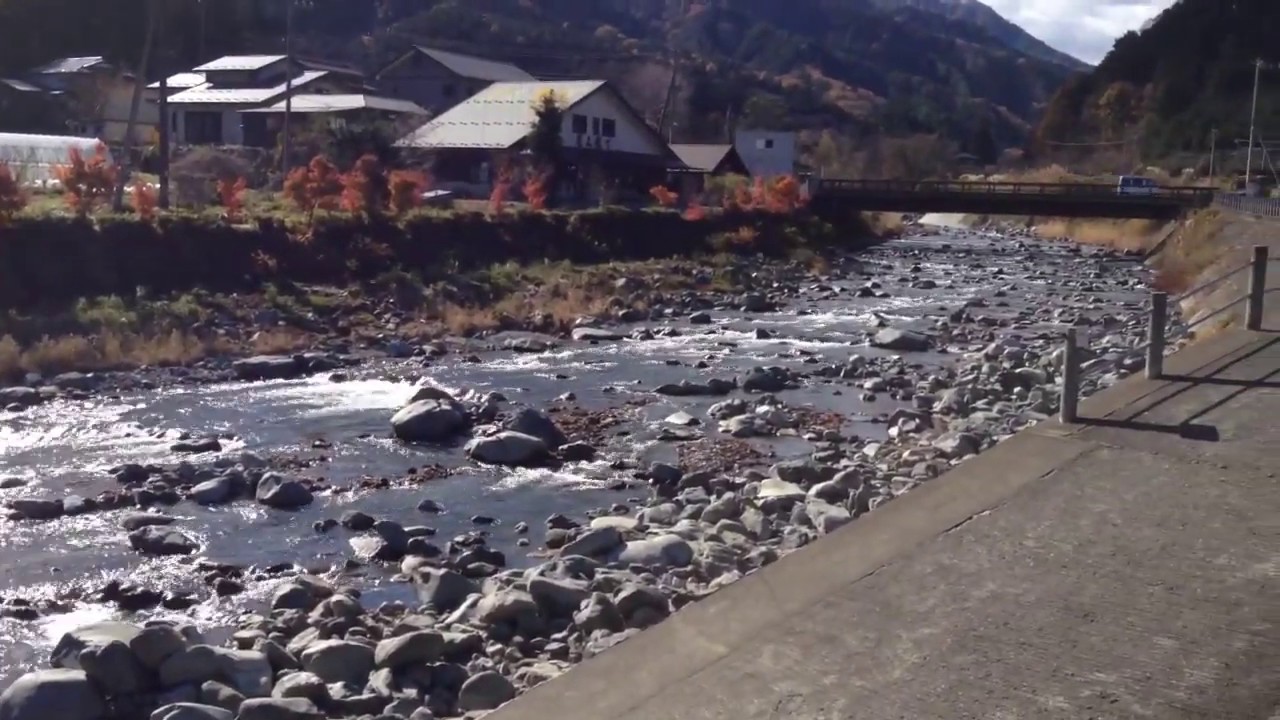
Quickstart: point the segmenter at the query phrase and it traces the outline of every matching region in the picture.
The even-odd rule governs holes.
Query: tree
[[[543,178],[543,188],[546,193],[545,201],[549,207],[555,207],[558,187],[561,180],[564,166],[564,152],[562,134],[564,118],[564,110],[554,92],[549,90],[539,97],[535,105],[535,119],[528,142],[537,170],[536,174]]]
[[[992,123],[989,116],[983,115],[978,121],[970,136],[965,148],[967,152],[973,155],[982,166],[994,165],[998,161],[1000,150],[995,139]]]
[[[7,164],[0,163],[0,225],[10,220],[27,205],[28,199],[27,195]]]
[[[1113,140],[1123,136],[1127,127],[1132,123],[1136,115],[1140,101],[1139,94],[1134,86],[1127,82],[1115,82],[1108,86],[1096,102],[1094,109],[1105,140]]]
[[[148,0],[146,7],[146,29],[142,52],[141,65],[135,77],[129,117],[126,128],[121,161],[122,169],[117,179],[112,207],[118,212],[123,210],[125,185],[128,178],[134,144],[134,136],[141,105],[143,89],[146,83],[158,17],[157,0]]]

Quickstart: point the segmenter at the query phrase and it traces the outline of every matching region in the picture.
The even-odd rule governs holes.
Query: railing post
[[[1151,306],[1149,318],[1146,375],[1147,379],[1160,379],[1163,374],[1163,364],[1166,341],[1167,309],[1167,293],[1154,291],[1151,295]]]
[[[1246,329],[1254,331],[1261,330],[1265,298],[1268,260],[1268,246],[1254,246],[1250,278],[1249,282],[1246,318]]]
[[[1060,407],[1060,421],[1065,424],[1071,424],[1076,422],[1078,414],[1078,406],[1080,387],[1080,362],[1076,328],[1069,328],[1066,332],[1062,373],[1062,383]]]

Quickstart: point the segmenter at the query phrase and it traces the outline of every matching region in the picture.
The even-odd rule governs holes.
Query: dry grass
[[[254,334],[250,340],[250,350],[257,355],[274,355],[289,354],[307,348],[311,343],[311,336],[305,332],[291,327],[279,327],[260,331]]]
[[[1230,255],[1230,249],[1222,243],[1229,220],[1218,210],[1210,209],[1198,213],[1185,223],[1170,240],[1154,261],[1156,273],[1153,283],[1160,290],[1175,294],[1181,293],[1192,287],[1204,272]]]
[[[107,330],[95,336],[72,335],[55,337],[47,337],[23,347],[11,336],[0,337],[0,377],[16,377],[31,371],[47,375],[76,370],[115,370],[151,366],[177,365],[196,361],[209,355],[226,351],[225,343],[200,339],[179,330],[159,335],[147,335]]]
[[[1159,221],[1136,219],[1121,220],[1099,219],[1065,219],[1055,218],[1038,222],[1033,231],[1040,237],[1053,239],[1066,238],[1081,244],[1100,246],[1122,251],[1145,251],[1151,248],[1161,237],[1165,224]]]
[[[891,237],[899,235],[904,231],[905,225],[902,213],[880,212],[867,212],[862,215],[874,235],[878,237]]]

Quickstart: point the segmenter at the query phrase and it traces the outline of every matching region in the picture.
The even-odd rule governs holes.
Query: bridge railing
[[[818,191],[839,194],[892,194],[896,195],[963,194],[1026,196],[1060,196],[1134,200],[1153,198],[1203,206],[1209,205],[1214,197],[1214,190],[1209,188],[1174,186],[1159,187],[1146,194],[1122,194],[1116,185],[1101,183],[1028,183],[1006,182],[935,181],[829,179],[813,179]]]
[[[1280,199],[1253,197],[1229,194],[1220,194],[1214,196],[1213,205],[1241,213],[1265,217],[1280,218]]]
[[[1244,270],[1250,271],[1247,292],[1186,326],[1187,329],[1200,325],[1243,302],[1247,303],[1245,325],[1247,330],[1258,331],[1261,327],[1265,299],[1268,264],[1270,260],[1267,246],[1254,246],[1250,262],[1231,268],[1171,299],[1165,292],[1152,292],[1148,323],[1148,341],[1134,349],[1146,349],[1145,375],[1149,379],[1161,379],[1164,375],[1164,355],[1167,344],[1168,308],[1171,301],[1175,303],[1216,287]],[[1060,421],[1065,424],[1077,423],[1082,378],[1082,347],[1078,342],[1077,329],[1069,328],[1065,335],[1061,388]]]

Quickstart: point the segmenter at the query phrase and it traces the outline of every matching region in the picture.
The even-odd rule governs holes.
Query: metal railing
[[[1156,199],[1206,207],[1214,199],[1214,190],[1207,188],[1175,186],[1158,187],[1148,194],[1123,194],[1115,184],[1087,183],[1027,183],[1003,182],[875,180],[832,179],[813,179],[817,192],[883,194],[890,195],[961,194],[978,194],[992,196],[1067,196],[1075,198],[1116,199],[1131,201],[1146,199]]]
[[[1265,198],[1226,194],[1220,194],[1215,196],[1213,203],[1215,206],[1241,213],[1264,217],[1280,218],[1280,199]]]
[[[1267,246],[1254,246],[1251,261],[1232,268],[1172,298],[1165,292],[1151,292],[1147,342],[1132,349],[1146,349],[1145,376],[1149,379],[1161,379],[1164,375],[1164,362],[1167,343],[1168,309],[1170,302],[1178,302],[1216,287],[1243,270],[1250,270],[1247,293],[1186,325],[1186,330],[1199,325],[1244,302],[1246,303],[1245,328],[1255,332],[1261,329],[1266,293],[1266,280],[1268,264],[1270,260]],[[1060,421],[1065,424],[1077,423],[1082,379],[1081,359],[1083,348],[1078,342],[1077,328],[1069,328],[1065,334],[1061,387]]]

